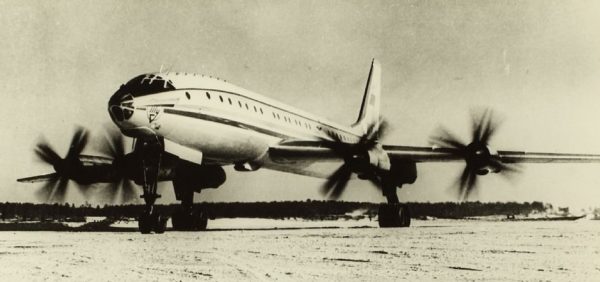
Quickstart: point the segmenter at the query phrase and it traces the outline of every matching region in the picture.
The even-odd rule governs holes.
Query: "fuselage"
[[[202,153],[203,162],[229,164],[257,161],[265,157],[269,147],[284,140],[334,140],[350,143],[358,143],[361,133],[359,128],[337,124],[218,79],[201,75],[182,73],[151,73],[137,76],[122,86],[109,100],[109,114],[124,134],[133,137],[147,137],[158,136],[182,146]]]

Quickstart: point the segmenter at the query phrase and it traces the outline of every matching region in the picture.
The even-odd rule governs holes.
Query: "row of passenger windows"
[[[304,127],[310,130],[313,128],[311,124],[307,122],[303,122],[297,119],[293,119],[286,115],[277,113],[274,110],[272,113],[273,118],[278,120],[282,120],[287,123],[294,124],[300,127]],[[263,111],[262,107],[254,105],[253,104],[251,108],[247,103],[242,103],[239,99],[237,102],[238,107],[244,109],[249,110],[253,109],[254,112],[264,115],[264,111]],[[227,101],[228,104],[233,106],[235,104],[229,96],[225,99],[222,95],[218,95],[219,99],[221,103],[225,103]],[[336,134],[335,131],[326,130],[329,134],[337,136],[339,140],[348,141],[349,137],[348,139],[345,135]],[[211,101],[211,93],[205,91],[206,98]],[[190,93],[186,92],[186,98],[191,99]],[[321,126],[316,126],[319,131],[323,130]]]

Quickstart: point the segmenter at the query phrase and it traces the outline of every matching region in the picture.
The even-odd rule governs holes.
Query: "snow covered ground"
[[[210,232],[170,232],[160,235],[142,235],[135,232],[0,232],[0,276],[3,281],[40,280],[101,281],[185,281],[200,280],[233,281],[243,280],[260,281],[316,280],[329,281],[365,280],[372,281],[430,281],[481,280],[504,281],[598,281],[600,274],[600,221],[583,220],[563,222],[498,222],[449,220],[415,221],[410,228],[392,229],[375,228],[377,222],[368,220],[354,221],[321,221],[242,219],[220,219],[209,222]],[[118,223],[127,227],[134,223]]]

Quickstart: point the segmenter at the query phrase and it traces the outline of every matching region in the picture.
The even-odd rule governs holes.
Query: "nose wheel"
[[[153,232],[157,234],[161,234],[165,232],[168,218],[163,216],[157,212],[145,212],[140,215],[138,219],[138,223],[139,231],[143,234],[149,234]]]

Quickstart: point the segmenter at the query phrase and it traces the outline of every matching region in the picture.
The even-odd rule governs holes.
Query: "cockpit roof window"
[[[134,78],[125,84],[125,88],[132,96],[137,97],[156,93],[171,90],[175,90],[172,81],[166,80],[162,77],[158,75],[150,74],[141,75]]]

